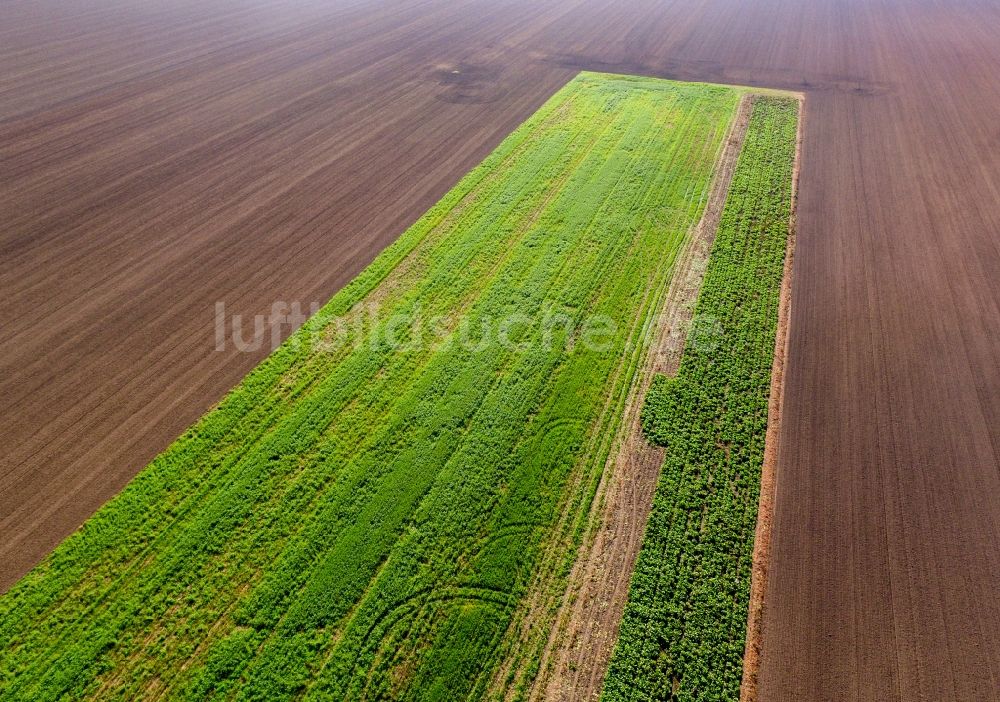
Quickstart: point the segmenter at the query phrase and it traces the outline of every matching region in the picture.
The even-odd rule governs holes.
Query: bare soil
[[[0,421],[0,588],[10,586],[268,353],[214,352],[214,304],[223,300],[232,314],[262,314],[275,301],[324,301],[575,73],[583,68],[798,90],[809,94],[799,185],[797,244],[759,683],[759,700],[995,700],[1000,686],[1000,250],[999,6],[990,0],[753,2],[397,0],[318,2],[16,0],[0,4]]]

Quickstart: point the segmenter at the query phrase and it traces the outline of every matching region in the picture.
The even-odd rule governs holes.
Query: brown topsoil
[[[809,116],[802,146],[794,275],[759,679],[759,700],[996,700],[1000,683],[1000,223],[999,6],[990,0],[750,2],[400,0],[313,2],[34,0],[0,4],[0,436],[0,588],[9,586],[125,483],[268,352],[214,351],[214,303],[224,301],[230,314],[259,315],[277,301],[323,302],[577,71],[587,69],[789,89],[808,93]]]

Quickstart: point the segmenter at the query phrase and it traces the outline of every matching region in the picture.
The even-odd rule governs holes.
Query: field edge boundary
[[[797,231],[797,203],[805,109],[805,94],[797,93],[798,109],[791,191],[791,209],[780,293],[774,355],[771,372],[771,383],[768,401],[768,415],[761,475],[757,522],[752,556],[751,581],[747,628],[739,702],[757,702],[759,676],[763,636],[764,602],[768,583],[778,460],[780,452],[780,433],[784,400],[784,386],[791,316],[793,268]]]

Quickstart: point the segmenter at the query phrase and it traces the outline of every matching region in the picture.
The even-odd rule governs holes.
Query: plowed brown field
[[[808,94],[800,185],[799,225],[769,587],[765,607],[761,700],[997,700],[1000,683],[1000,98],[1000,7],[987,0],[755,0],[571,0],[271,1],[11,0],[0,6],[0,425],[0,588],[10,585],[213,403],[266,353],[214,352],[214,304],[223,300],[230,314],[264,314],[274,301],[325,301],[575,72],[582,68],[802,90]]]

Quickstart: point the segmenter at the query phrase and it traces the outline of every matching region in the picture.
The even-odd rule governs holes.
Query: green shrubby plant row
[[[676,377],[659,377],[649,389],[642,424],[651,441],[666,447],[665,460],[641,551],[632,578],[628,602],[602,695],[604,702],[663,700],[738,700],[749,602],[750,579],[779,300],[791,206],[798,103],[792,98],[756,97],[746,138],[729,191],[695,311],[696,319],[709,321],[718,333],[702,338],[690,335]]]

